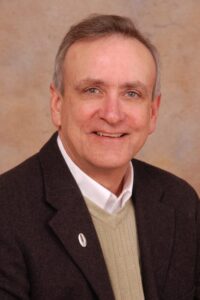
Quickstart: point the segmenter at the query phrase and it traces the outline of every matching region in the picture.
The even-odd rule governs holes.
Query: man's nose
[[[107,123],[112,124],[116,124],[124,120],[125,114],[123,110],[122,104],[117,96],[111,95],[113,96],[109,96],[105,97],[102,103],[99,113],[100,118],[105,120]]]

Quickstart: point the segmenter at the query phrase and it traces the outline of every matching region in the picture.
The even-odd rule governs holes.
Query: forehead
[[[135,79],[140,80],[155,80],[156,72],[156,67],[154,59],[148,48],[135,38],[124,37],[124,36],[117,34],[109,36],[92,39],[86,39],[75,42],[69,49],[65,57],[64,66],[64,74],[69,79],[77,77],[80,78],[85,76],[94,77],[98,76],[105,80],[111,77],[113,81],[118,80],[123,80],[123,78],[130,81]],[[132,78],[137,77],[139,78]]]

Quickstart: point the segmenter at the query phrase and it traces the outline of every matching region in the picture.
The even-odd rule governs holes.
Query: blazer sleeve
[[[197,226],[197,252],[196,269],[196,273],[195,290],[195,295],[194,300],[200,300],[200,200],[198,196],[197,197],[197,216],[196,220]]]
[[[20,244],[17,234],[17,228],[16,223],[14,219],[14,206],[12,201],[15,201],[12,191],[12,187],[6,188],[0,180],[0,299],[3,300],[29,300],[29,289],[28,273],[25,262],[25,258],[22,251],[23,245]]]

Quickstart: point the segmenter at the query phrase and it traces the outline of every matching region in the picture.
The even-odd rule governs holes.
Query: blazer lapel
[[[43,171],[46,196],[46,201],[56,209],[54,217],[50,220],[49,225],[60,240],[71,258],[84,275],[99,299],[109,299],[114,300],[114,297],[109,278],[102,252],[92,221],[84,200],[78,188],[59,151],[56,141],[56,136],[52,136],[54,137],[44,146],[39,155],[41,164]],[[84,234],[87,243],[86,247],[82,247],[79,241],[78,237],[80,233]]]
[[[146,300],[155,300],[160,299],[160,295],[163,291],[168,268],[170,261],[170,256],[173,248],[175,228],[175,216],[173,208],[170,207],[165,204],[165,193],[158,181],[145,171],[144,165],[140,162],[134,160],[135,179],[134,183],[133,198],[135,207],[139,241],[141,261],[141,268],[144,290]]]

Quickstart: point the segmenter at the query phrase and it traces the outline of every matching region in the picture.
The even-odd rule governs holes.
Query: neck
[[[125,173],[126,175],[127,168],[123,170],[105,170],[105,169],[101,172],[94,172],[96,173],[86,171],[82,169],[85,173],[97,182],[103,186],[117,196],[119,196],[123,188]]]

